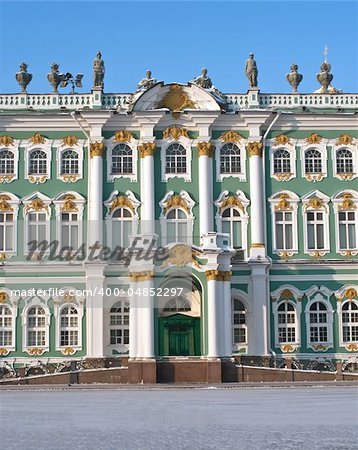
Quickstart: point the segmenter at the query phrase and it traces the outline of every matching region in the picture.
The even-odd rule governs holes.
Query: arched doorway
[[[159,346],[159,356],[199,356],[201,353],[200,325],[201,307],[201,291],[199,283],[190,277],[176,277],[167,277],[161,285],[163,290],[167,289],[173,294],[169,297],[164,297],[158,306],[158,316],[159,324],[158,328]]]

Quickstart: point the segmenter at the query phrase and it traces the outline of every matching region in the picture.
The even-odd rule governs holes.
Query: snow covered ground
[[[358,449],[357,440],[357,387],[322,387],[210,389],[117,390],[113,389],[101,390],[52,390],[0,391],[0,448],[5,449],[47,450],[56,449],[103,449],[107,450],[116,449],[156,450],[165,449],[206,449],[315,450],[339,450]]]

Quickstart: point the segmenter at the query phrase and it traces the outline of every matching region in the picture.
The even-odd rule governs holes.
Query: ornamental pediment
[[[206,90],[194,84],[190,83],[186,85],[175,83],[165,85],[163,82],[159,82],[149,89],[140,94],[134,101],[132,105],[132,110],[136,112],[141,111],[145,111],[161,109],[167,109],[173,112],[181,112],[188,109],[193,110],[220,111],[221,109],[218,103],[213,96]]]

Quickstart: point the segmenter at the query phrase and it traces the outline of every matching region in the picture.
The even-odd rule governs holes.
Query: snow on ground
[[[275,388],[225,389],[111,390],[76,390],[0,391],[0,447],[4,449],[49,450],[55,449],[118,450],[205,449],[314,450],[343,450],[358,449],[357,421],[358,417],[357,387],[331,387]]]

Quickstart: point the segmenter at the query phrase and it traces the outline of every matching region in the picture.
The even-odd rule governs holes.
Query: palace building
[[[260,93],[250,61],[247,73],[251,86],[246,94],[224,94],[213,86],[204,69],[201,76],[186,84],[157,82],[148,71],[135,93],[104,93],[101,54],[94,62],[94,87],[90,93],[58,94],[61,75],[55,66],[48,78],[55,92],[47,94],[27,94],[26,66],[16,76],[24,92],[17,94],[0,94],[0,366],[9,368],[46,364],[64,364],[73,361],[125,358],[143,369],[152,371],[167,360],[174,365],[186,361],[214,364],[240,356],[290,358],[295,361],[355,362],[358,355],[358,275],[357,271],[358,235],[358,126],[358,95],[339,92],[317,77],[323,88],[317,93],[298,93],[299,76],[288,78],[294,92],[288,94]],[[122,257],[116,258],[115,248],[123,249]],[[44,248],[33,243],[45,241]]]

